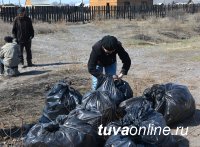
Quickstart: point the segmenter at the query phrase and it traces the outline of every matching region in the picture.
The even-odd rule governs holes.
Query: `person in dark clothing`
[[[97,79],[101,76],[103,75],[103,69],[105,70],[105,74],[112,75],[113,75],[113,78],[119,78],[119,79],[123,77],[123,75],[127,75],[129,69],[131,65],[131,60],[128,54],[122,46],[121,42],[118,41],[116,37],[108,35],[106,36],[105,36],[99,41],[93,45],[92,49],[88,63],[88,69],[89,73],[93,75],[92,80],[92,89],[95,90],[97,85]],[[121,60],[123,64],[122,68],[119,75],[116,75],[117,66],[116,61],[117,61],[116,56],[117,53],[118,55]]]
[[[20,46],[21,56],[20,55],[21,64],[24,65],[23,49],[25,48],[27,57],[27,65],[29,66],[33,66],[32,59],[31,44],[32,40],[34,37],[34,31],[31,19],[27,16],[25,14],[25,8],[21,7],[17,10],[17,12],[18,16],[15,18],[12,31],[14,38],[16,38],[17,41]]]

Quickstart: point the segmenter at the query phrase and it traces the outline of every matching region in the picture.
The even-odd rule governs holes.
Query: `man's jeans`
[[[97,64],[96,69],[102,73],[103,73],[103,68],[104,70],[106,75],[116,75],[117,66],[116,62],[111,65],[104,67],[98,65]],[[97,85],[98,80],[97,79],[96,77],[92,76],[92,90],[95,90]]]

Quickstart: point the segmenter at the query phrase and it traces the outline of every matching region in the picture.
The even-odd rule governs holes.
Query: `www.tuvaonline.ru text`
[[[188,126],[187,128],[181,127],[177,127],[175,131],[176,132],[172,134],[171,131],[170,127],[167,126],[162,128],[163,127],[157,126],[152,125],[154,124],[149,124],[149,126],[147,127],[140,127],[138,128],[134,126],[128,127],[127,126],[121,127],[103,127],[102,123],[98,128],[98,135],[102,136],[112,135],[110,134],[116,135],[120,133],[124,136],[129,135],[161,135],[169,135],[169,134],[176,135],[180,135],[184,136],[187,135],[188,131]]]

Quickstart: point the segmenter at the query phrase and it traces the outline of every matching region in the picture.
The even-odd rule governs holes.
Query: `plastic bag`
[[[137,139],[132,136],[123,136],[120,134],[116,135],[114,135],[110,136],[106,142],[104,147],[170,147],[168,146],[173,147],[178,147],[178,145],[174,138],[171,135],[160,144],[149,144],[144,142],[138,141],[137,140]]]
[[[138,103],[133,103],[131,106],[126,109],[127,113],[124,117],[123,120],[123,125],[128,126],[135,126],[139,129],[140,128],[145,128],[142,133],[138,135],[141,137],[141,140],[147,143],[154,144],[159,143],[164,140],[165,136],[158,131],[157,130],[153,133],[155,134],[150,135],[146,132],[144,132],[144,130],[152,129],[150,128],[153,127],[160,127],[162,130],[166,125],[166,123],[162,115],[151,108],[151,104],[149,101],[145,100],[141,101],[136,102]]]
[[[106,124],[111,121],[110,119],[105,116],[103,116],[103,114],[101,112],[97,111],[90,111],[82,109],[76,109],[74,110],[73,110],[69,113],[68,117],[75,117],[81,120],[82,120],[87,123],[91,124],[95,130],[97,130],[99,126],[99,125],[104,124]]]
[[[115,114],[116,108],[115,103],[110,99],[107,92],[103,91],[91,91],[93,92],[89,92],[83,96],[82,104],[75,110],[71,111],[69,115],[69,117],[73,117],[74,116],[90,124],[96,129],[98,128],[98,126],[102,124],[105,125],[112,121],[116,118],[116,112]]]
[[[120,82],[118,86],[120,87],[121,86],[122,86],[121,89],[122,91],[119,91],[121,90],[117,88],[117,86],[116,86],[112,76],[106,75],[107,76],[102,76],[99,80],[98,78],[97,89],[99,91],[107,91],[109,95],[110,98],[114,101],[116,105],[119,105],[120,103],[121,102],[125,100],[127,100],[125,99],[132,94],[128,94],[128,92],[126,93],[126,90],[123,88],[126,87],[126,85],[123,87],[121,84]],[[123,94],[122,90],[123,91],[125,92]],[[125,95],[127,95],[127,97],[125,97]],[[131,89],[127,90],[130,91],[130,90]]]
[[[134,137],[135,141],[133,141],[142,144],[159,145],[163,145],[163,141],[165,144],[172,145],[176,144],[170,134],[170,132],[167,136],[165,133],[164,135],[162,130],[166,127],[166,123],[164,118],[162,114],[155,111],[152,107],[152,103],[150,101],[140,98],[142,99],[137,98],[132,104],[127,107],[126,108],[126,114],[121,121],[119,121],[116,123],[109,124],[110,126],[114,126],[119,127],[121,124],[121,128],[122,127],[126,126],[130,128],[134,126],[134,127],[138,128],[136,132],[132,132],[133,134],[136,133]],[[141,129],[140,131],[138,130]]]
[[[116,107],[115,103],[113,101],[109,96],[109,93],[106,91],[93,91],[86,93],[83,97],[83,98],[81,106],[83,108],[86,110],[93,111],[98,111],[104,113],[110,113],[106,111],[108,111],[112,112],[115,111]]]
[[[104,147],[137,147],[135,143],[133,141],[129,136],[123,136],[119,134],[120,135],[114,135],[110,136],[106,142]]]
[[[127,82],[123,80],[116,80],[114,81],[115,85],[119,91],[121,91],[124,96],[124,100],[128,99],[133,97],[133,91],[128,83],[129,82]]]
[[[71,87],[63,81],[61,81],[56,84],[55,85],[48,93],[46,97],[46,104],[43,110],[43,115],[49,119],[50,120],[55,120],[58,115],[68,114],[70,111],[76,108],[76,105],[81,104],[82,96],[79,92]]]
[[[56,123],[54,124],[53,122],[44,124],[36,124],[29,132],[26,137],[24,141],[24,146],[33,147],[40,147],[38,146],[45,147],[86,147],[90,146],[92,147],[96,147],[98,142],[96,133],[93,129],[92,126],[80,120],[75,118],[72,118],[65,121],[64,125],[60,125]]]
[[[157,111],[163,114],[164,117],[168,125],[173,123],[181,121],[188,117],[193,115],[195,111],[195,101],[189,90],[186,86],[172,83],[169,83],[165,84],[160,84],[162,85],[156,84],[152,86],[152,87],[145,90],[143,95],[150,101],[153,102],[153,108]]]

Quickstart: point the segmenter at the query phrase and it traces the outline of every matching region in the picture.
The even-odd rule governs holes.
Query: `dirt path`
[[[44,104],[44,95],[47,89],[60,79],[64,78],[68,80],[72,80],[72,85],[78,89],[83,94],[90,89],[90,76],[87,71],[87,62],[92,45],[98,40],[102,38],[104,35],[109,34],[117,36],[129,53],[132,60],[132,65],[128,75],[124,79],[129,82],[134,91],[134,95],[137,96],[141,95],[145,88],[157,83],[175,82],[189,86],[189,88],[196,101],[197,109],[195,116],[189,120],[179,125],[189,126],[189,135],[185,137],[190,140],[190,145],[194,147],[199,145],[200,115],[200,98],[199,94],[200,88],[200,66],[198,56],[199,58],[200,53],[198,37],[193,39],[187,40],[183,42],[178,41],[177,43],[153,45],[149,44],[140,46],[133,43],[131,44],[132,39],[127,36],[134,35],[129,33],[130,25],[126,24],[115,24],[111,27],[104,27],[105,24],[101,24],[89,23],[90,24],[72,25],[66,26],[66,32],[57,32],[52,34],[36,35],[33,41],[33,61],[37,66],[34,67],[20,68],[21,76],[14,78],[0,78],[0,116],[0,122],[7,123],[12,119],[15,124],[20,125],[21,121],[19,117],[23,118],[26,123],[35,122],[40,115]],[[119,60],[118,71],[121,67],[121,64]]]

